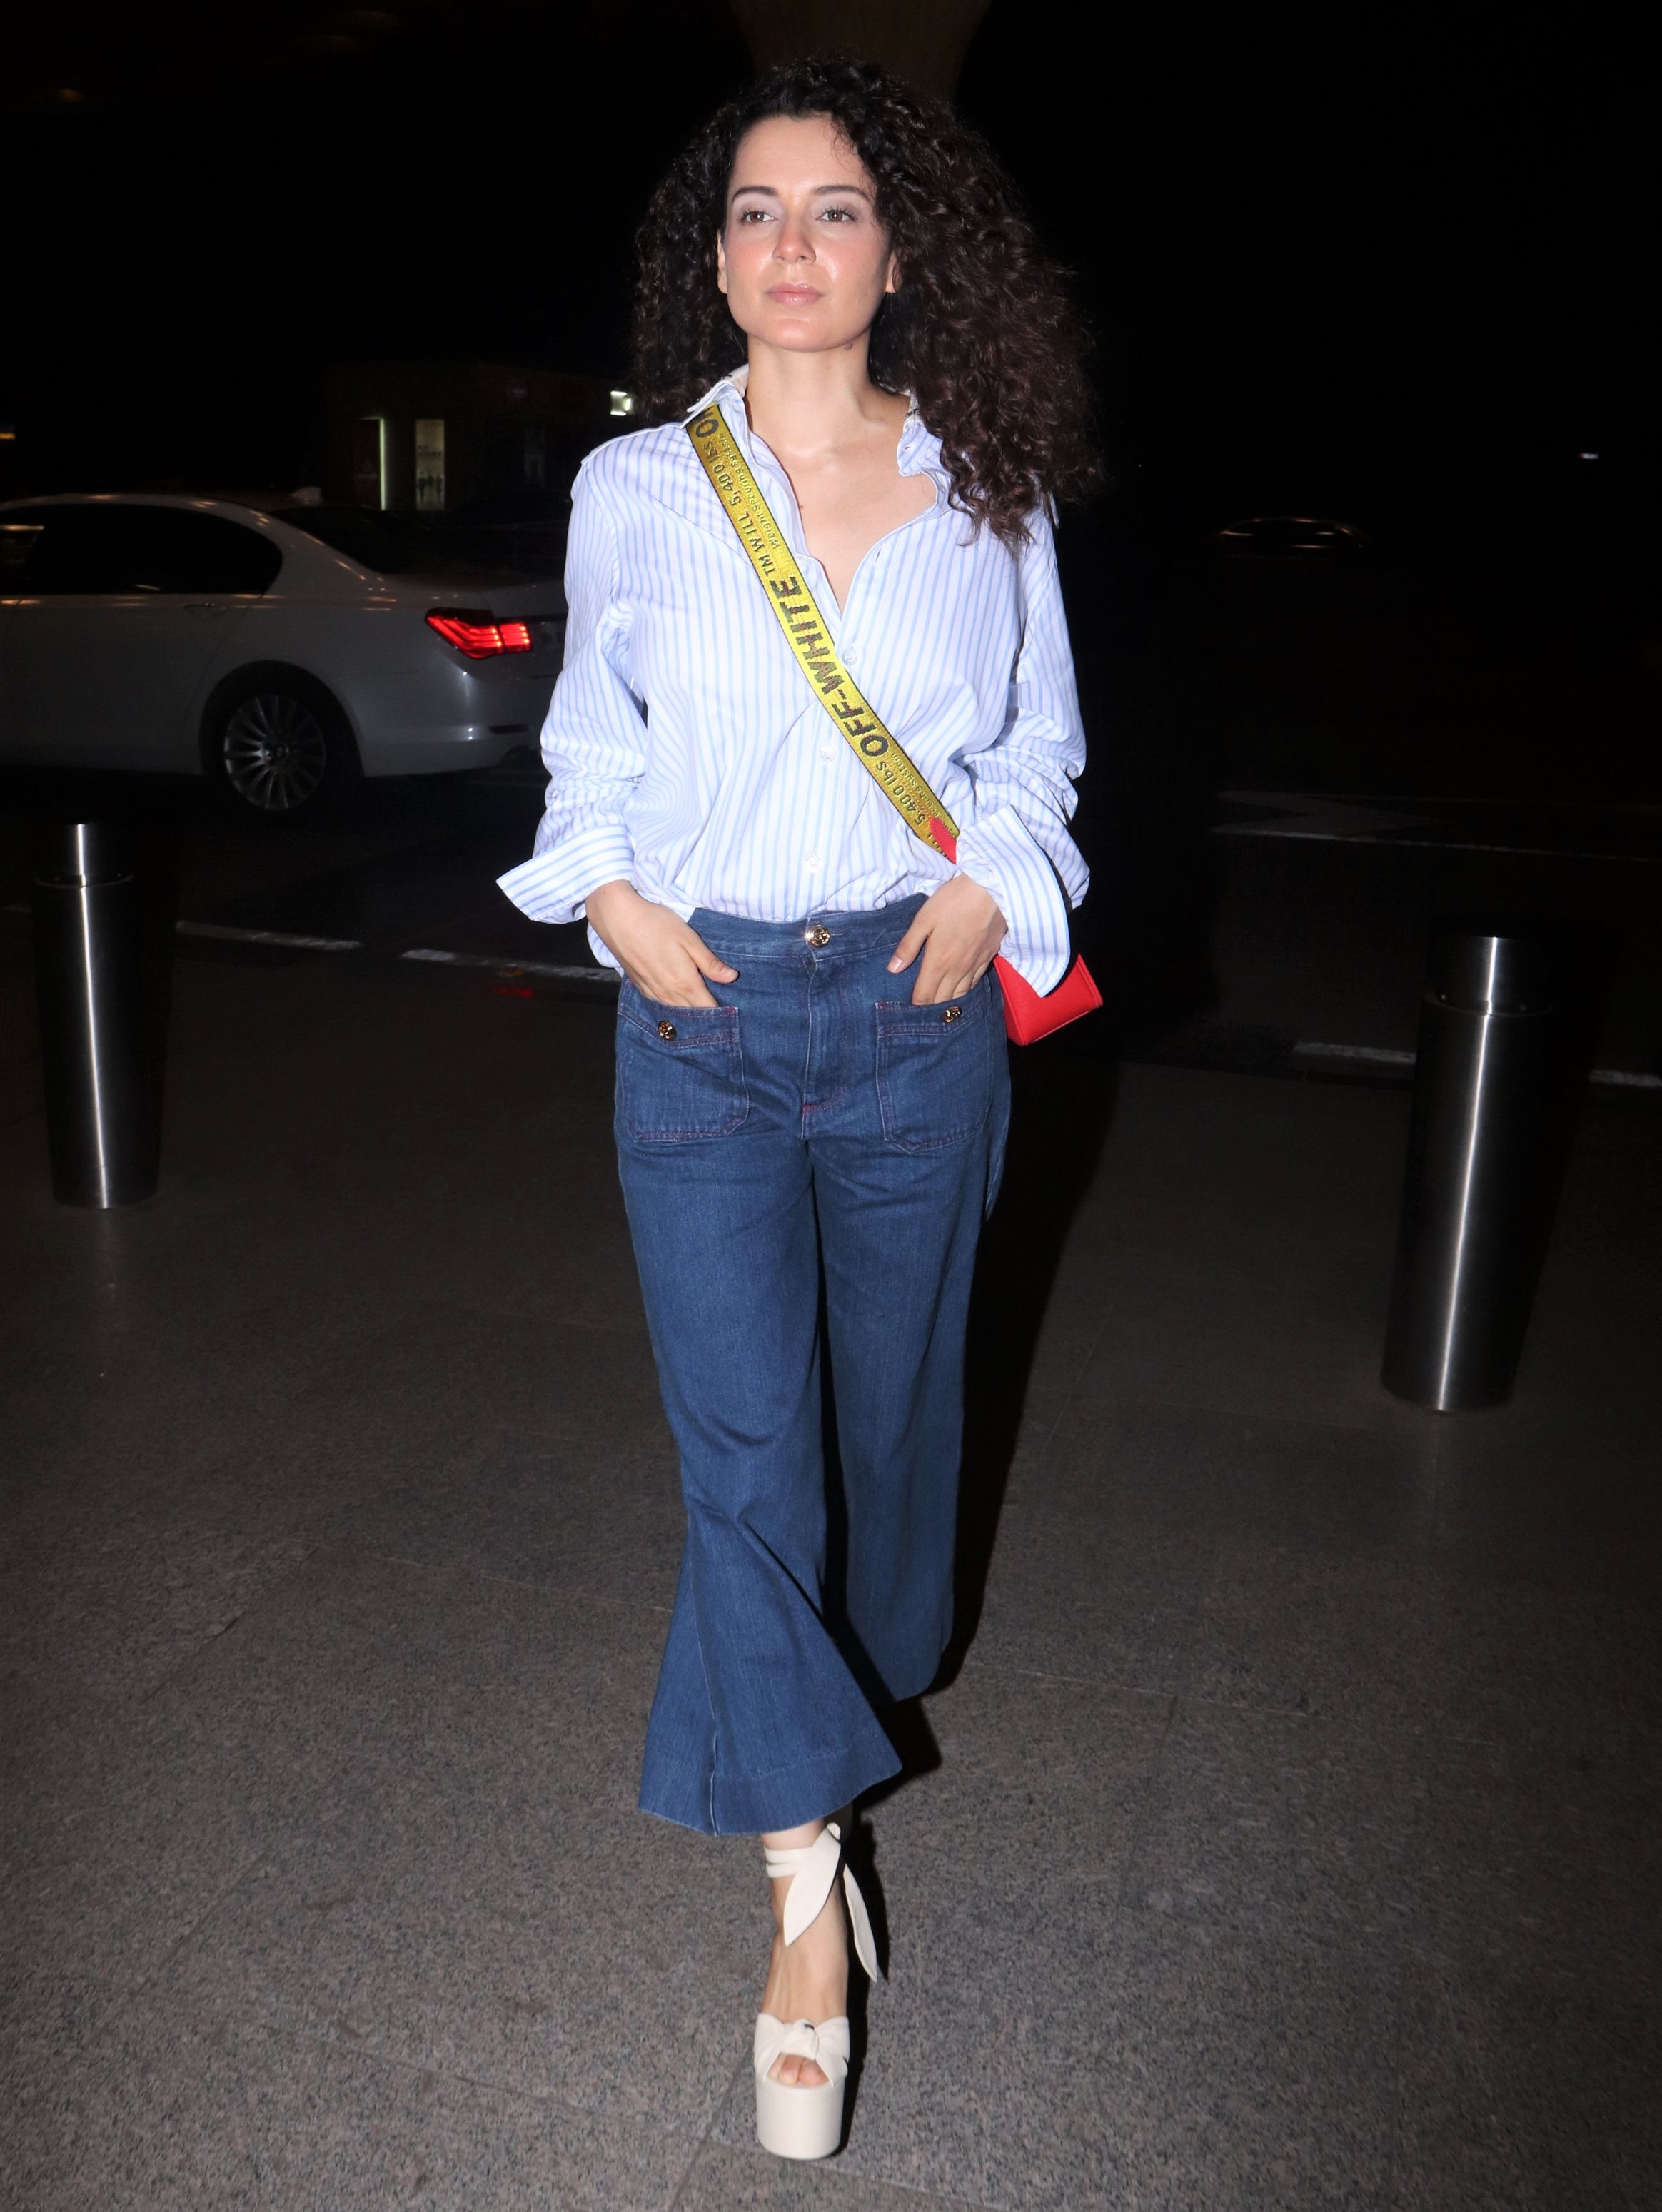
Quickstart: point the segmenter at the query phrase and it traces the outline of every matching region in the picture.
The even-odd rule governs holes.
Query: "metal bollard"
[[[158,1133],[147,1044],[143,910],[125,836],[114,825],[94,823],[52,823],[44,832],[32,891],[36,981],[54,1196],[65,1204],[107,1208],[149,1197],[159,1182]]]
[[[1382,1379],[1392,1394],[1443,1412],[1496,1406],[1510,1395],[1531,1302],[1550,1177],[1554,1097],[1560,1036],[1552,949],[1537,937],[1442,926],[1433,936],[1422,1006],[1409,1141]]]

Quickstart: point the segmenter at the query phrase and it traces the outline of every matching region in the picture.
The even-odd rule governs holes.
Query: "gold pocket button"
[[[807,929],[804,933],[806,943],[817,949],[822,948],[831,942],[831,933],[823,924],[815,924]]]
[[[658,1023],[657,1032],[661,1038],[667,1042],[672,1042],[675,1040],[677,1034],[676,1027],[667,1020]]]
[[[962,1010],[960,1006],[955,1005],[947,1007],[942,1015],[943,1023],[950,1024],[958,1021],[961,1017]]]

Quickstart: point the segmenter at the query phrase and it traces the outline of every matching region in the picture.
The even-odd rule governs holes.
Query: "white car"
[[[252,807],[273,813],[319,805],[357,780],[486,767],[537,739],[563,653],[564,599],[557,583],[447,561],[438,534],[370,510],[299,505],[262,508],[223,499],[125,495],[61,496],[0,503],[0,763],[207,774]]]

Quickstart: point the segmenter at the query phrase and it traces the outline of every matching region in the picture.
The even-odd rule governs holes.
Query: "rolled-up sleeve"
[[[1013,677],[1006,726],[994,744],[967,756],[962,763],[975,787],[974,819],[959,831],[957,851],[958,869],[994,895],[1008,925],[1002,955],[1038,992],[1047,992],[1063,978],[1069,961],[1068,908],[1080,904],[1088,887],[1089,872],[1067,829],[1078,801],[1073,781],[1085,766],[1085,743],[1050,520],[1040,512],[1019,558],[1022,592],[1023,638]]]
[[[575,486],[564,580],[569,608],[564,666],[553,691],[540,745],[550,778],[546,805],[530,860],[497,879],[501,889],[525,914],[539,921],[566,924],[582,917],[587,896],[605,882],[630,877],[635,855],[626,814],[630,794],[646,769],[646,708],[630,682],[627,624],[620,599],[618,532],[586,467]]]

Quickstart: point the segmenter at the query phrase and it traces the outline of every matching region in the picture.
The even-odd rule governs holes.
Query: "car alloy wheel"
[[[322,786],[330,765],[330,742],[323,724],[309,707],[290,693],[260,692],[240,702],[227,720],[220,744],[226,781],[240,798],[261,811],[288,811],[307,804]]]

